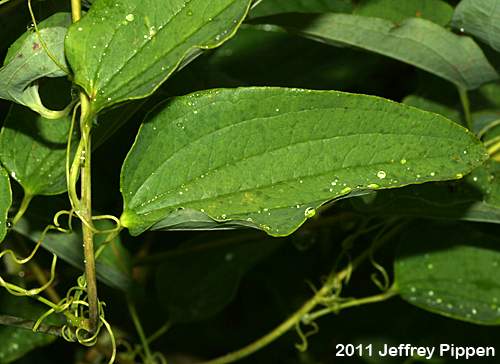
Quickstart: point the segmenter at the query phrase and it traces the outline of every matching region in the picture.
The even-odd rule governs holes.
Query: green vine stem
[[[135,305],[131,299],[127,299],[128,308],[133,322],[140,340],[145,355],[146,363],[153,363],[153,358],[152,353],[149,346],[149,342],[144,332],[143,328],[139,319]]]
[[[380,239],[376,239],[371,247],[358,256],[354,261],[338,273],[335,268],[329,275],[322,287],[317,291],[313,297],[287,319],[269,333],[250,344],[238,350],[215,359],[204,362],[201,364],[226,364],[231,363],[246,357],[260,350],[276,340],[291,329],[300,326],[301,323],[308,324],[313,324],[310,312],[317,306],[324,303],[325,299],[331,296],[333,291],[339,288],[344,280],[348,280],[353,270],[371,257],[375,249],[379,248],[393,237],[398,234],[404,224],[400,222],[387,231]],[[397,294],[397,289],[395,284],[389,290],[381,294],[364,298],[351,300],[339,304],[335,307],[335,311],[346,308],[382,301],[390,298]],[[352,239],[362,234],[358,232],[350,236],[346,240],[352,241]],[[332,308],[327,308],[329,313],[335,312]],[[318,317],[327,313],[321,310],[316,312],[322,312]]]
[[[33,197],[31,194],[25,192],[22,201],[18,210],[16,214],[12,220],[12,225],[16,225],[25,213],[26,212]]]
[[[81,133],[81,142],[83,146],[81,157],[77,154],[75,158],[80,158],[81,165],[80,167],[81,199],[78,214],[82,221],[85,272],[85,276],[87,284],[87,291],[89,306],[89,318],[91,331],[94,332],[97,328],[99,321],[99,307],[97,291],[94,243],[93,244],[94,230],[92,224],[91,183],[91,132],[93,116],[90,111],[90,102],[87,96],[82,92],[80,97],[81,103],[81,121],[80,125]]]

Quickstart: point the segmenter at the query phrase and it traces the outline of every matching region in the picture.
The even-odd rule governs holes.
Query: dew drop
[[[369,184],[367,187],[371,189],[376,189],[380,188],[380,185],[376,184],[372,183],[374,184]]]
[[[192,16],[193,14],[194,13],[190,10],[188,10],[187,13],[188,16]]]
[[[127,15],[126,18],[127,21],[130,22],[134,21],[135,17],[134,18],[134,14],[131,14],[131,13]]]
[[[430,175],[432,177],[436,176],[435,175],[435,172],[431,172]]]
[[[377,176],[379,179],[383,179],[386,178],[386,172],[381,170],[382,171],[377,172]]]
[[[461,173],[457,173],[455,177],[458,179],[459,179],[463,178],[463,174]]]
[[[434,291],[430,290],[428,293],[429,296],[434,296]]]
[[[345,187],[345,188],[341,190],[341,194],[346,194],[352,191],[352,188],[348,187]]]
[[[400,164],[405,165],[407,162],[407,160],[405,159],[401,159],[400,162]]]
[[[308,207],[304,212],[304,216],[307,218],[311,218],[315,216],[316,214],[316,210],[312,207]]]

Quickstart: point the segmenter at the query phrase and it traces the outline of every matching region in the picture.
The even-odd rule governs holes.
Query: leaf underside
[[[469,37],[456,35],[442,27],[428,20],[417,18],[409,18],[398,24],[388,20],[363,16],[344,14],[330,14],[314,15],[290,14],[259,19],[255,22],[278,25],[286,29],[315,40],[334,45],[349,45],[390,57],[422,69],[447,80],[464,89],[474,89],[485,83],[498,79],[498,74],[488,61],[480,47]]]
[[[452,22],[452,26],[458,30],[474,36],[490,46],[497,51],[500,51],[500,5],[498,0],[463,0],[456,7]]]
[[[68,15],[63,13],[58,13],[40,24],[40,34],[29,31],[19,38],[11,47],[5,60],[4,66],[0,70],[0,98],[15,102],[28,107],[41,115],[54,119],[59,113],[48,109],[44,106],[40,97],[37,81],[45,77],[53,78],[65,76],[67,67],[64,52],[64,40],[67,30]],[[45,50],[44,45],[49,50],[50,54],[57,62],[56,64]]]

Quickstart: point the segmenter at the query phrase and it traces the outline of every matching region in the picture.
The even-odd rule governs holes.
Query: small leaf
[[[0,98],[6,99],[28,107],[46,118],[55,119],[59,118],[67,112],[63,111],[55,111],[47,109],[43,104],[40,97],[37,81],[42,78],[47,77],[51,78],[65,76],[67,67],[64,52],[64,40],[67,30],[64,25],[67,14],[57,14],[40,24],[40,31],[39,35],[32,31],[29,31],[18,39],[11,47],[7,55],[4,65],[0,70]],[[51,55],[50,57],[44,48],[44,44],[49,51]],[[57,60],[57,64],[51,57]]]
[[[125,206],[121,221],[135,236],[150,228],[156,228],[174,212],[178,216],[196,210],[204,213],[217,222],[231,221],[260,228],[274,236],[284,236],[294,231],[322,205],[328,201],[353,193],[376,189],[392,188],[431,181],[456,179],[472,170],[486,158],[484,148],[474,136],[463,128],[440,116],[375,97],[328,91],[270,88],[243,88],[212,90],[173,99],[160,108],[143,124],[133,147],[126,158],[121,175],[121,188]]]
[[[75,75],[75,82],[84,88],[92,100],[94,112],[127,100],[147,97],[176,70],[182,62],[188,60],[201,49],[209,49],[217,47],[233,36],[248,11],[251,0],[191,0],[172,0],[168,2],[161,0],[152,0],[145,2],[137,0],[97,0],[83,19],[70,27],[66,41],[66,53]]]
[[[52,343],[57,337],[41,333],[35,333],[30,330],[0,325],[0,364],[5,364],[13,362],[35,349]],[[35,303],[26,297],[15,297],[5,292],[1,292],[0,299],[0,315],[6,315],[24,318],[27,320],[36,320],[48,309],[41,305]],[[60,322],[56,316],[51,316],[43,323],[50,324],[59,324]]]
[[[497,279],[500,273],[500,241],[497,236],[486,234],[473,228],[472,224],[449,225],[419,224],[405,234],[402,238],[401,248],[395,264],[395,278],[403,299],[426,310],[457,319],[484,325],[500,325],[500,286]]]
[[[12,105],[0,133],[0,160],[10,174],[23,188],[26,194],[33,196],[38,195],[52,195],[64,192],[66,188],[66,173],[65,166],[67,142],[70,125],[70,117],[65,117],[55,120],[49,120],[19,105]]]
[[[354,14],[385,19],[398,23],[408,18],[412,18],[416,17],[430,20],[437,24],[444,26],[448,25],[453,15],[453,7],[446,2],[441,0],[413,0],[409,1],[393,0],[362,0],[355,8]]]
[[[357,47],[393,58],[422,69],[447,80],[462,88],[469,89],[474,89],[485,83],[498,79],[498,74],[488,61],[479,46],[469,37],[455,35],[444,28],[428,20],[416,18],[407,19],[399,24],[384,19],[345,14],[304,15],[294,14],[263,18],[256,20],[260,23],[274,24],[312,39],[333,45],[347,45]]]
[[[473,35],[496,50],[500,52],[500,5],[498,0],[462,0],[457,6],[453,17],[452,26],[456,29],[462,32]]]
[[[269,255],[279,247],[283,241],[264,239],[254,233],[248,237],[222,240],[219,242],[207,244],[197,244],[193,242],[188,246],[181,247],[180,251],[172,251],[162,262],[157,271],[156,285],[160,301],[169,313],[169,318],[175,322],[191,322],[206,319],[218,313],[231,302],[237,291],[242,276],[255,265]]]
[[[313,13],[336,12],[351,12],[353,8],[353,3],[349,0],[266,0],[261,2],[251,11],[250,15],[252,18],[277,14],[282,13]]]

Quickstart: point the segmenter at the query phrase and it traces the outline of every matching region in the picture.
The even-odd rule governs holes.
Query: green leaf
[[[65,76],[67,67],[64,52],[64,40],[67,30],[67,14],[57,14],[40,24],[40,31],[39,35],[32,31],[29,31],[19,38],[11,47],[7,55],[4,65],[0,70],[0,98],[6,99],[28,107],[46,118],[55,119],[59,118],[66,112],[49,110],[43,104],[39,94],[38,80],[45,77],[53,78]],[[50,56],[45,50],[43,44],[49,50]]]
[[[413,18],[407,19],[399,24],[384,19],[345,14],[304,15],[298,14],[292,14],[258,19],[259,23],[275,24],[295,33],[332,45],[347,45],[360,48],[393,58],[422,69],[447,80],[460,87],[467,89],[473,89],[498,78],[498,74],[488,61],[479,46],[469,37],[455,35],[444,28],[428,20]]]
[[[7,233],[7,227],[8,213],[12,203],[12,195],[10,182],[8,174],[4,168],[0,165],[0,242],[3,241]]]
[[[144,123],[122,169],[121,188],[125,206],[121,221],[135,236],[150,228],[156,228],[173,213],[189,216],[193,210],[204,213],[217,222],[231,221],[260,228],[274,236],[284,236],[294,231],[322,205],[328,201],[353,193],[374,189],[393,188],[418,183],[459,178],[481,163],[486,157],[484,148],[470,132],[441,116],[375,97],[328,91],[270,88],[241,88],[212,90],[170,100]]]
[[[476,37],[496,50],[500,52],[500,4],[498,0],[462,0],[456,8],[453,17],[452,26],[456,29]]]
[[[389,216],[404,216],[460,220],[495,223],[500,224],[500,187],[499,163],[488,161],[463,179],[455,182],[441,183],[434,183],[415,186],[409,186],[401,189],[377,192],[376,195],[352,200],[355,209],[366,214]]]
[[[383,18],[391,21],[395,23],[399,23],[408,18],[417,17],[430,20],[442,26],[446,26],[451,21],[453,14],[453,7],[444,1],[440,0],[413,0],[409,1],[393,0],[364,0],[355,7],[354,14],[372,17]]]
[[[497,278],[500,273],[500,242],[498,236],[487,234],[475,229],[472,225],[436,225],[427,223],[416,226],[402,237],[400,250],[395,265],[395,278],[403,299],[426,310],[457,319],[484,325],[500,325],[500,286]]]
[[[158,268],[156,277],[156,286],[161,304],[168,310],[170,319],[175,322],[190,322],[203,320],[215,315],[231,302],[236,294],[240,281],[244,274],[260,261],[267,257],[280,246],[283,240],[272,240],[263,238],[255,234],[236,238],[228,238],[212,243],[205,243],[193,242],[167,254]]]
[[[335,12],[351,12],[353,8],[352,2],[349,0],[263,0],[249,13],[252,18],[277,14],[282,13],[290,13],[294,12],[299,13],[312,13]]]
[[[75,75],[75,82],[84,88],[92,100],[94,113],[125,100],[143,98],[148,96],[176,70],[183,61],[187,61],[202,49],[209,49],[217,47],[233,36],[249,9],[251,0],[213,0],[208,3],[204,0],[172,0],[167,3],[161,0],[153,0],[146,2],[135,0],[97,0],[83,19],[70,27],[66,41],[66,53]]]
[[[57,338],[47,334],[39,333],[35,333],[30,330],[0,325],[0,359],[0,364],[7,364],[15,361],[34,349],[50,344]],[[27,320],[36,320],[48,309],[43,306],[35,303],[26,297],[16,297],[3,292],[0,296],[0,315],[6,315],[24,318]],[[50,324],[58,324],[59,320],[55,316],[51,316],[43,323]]]
[[[64,192],[66,188],[66,172],[65,168],[66,148],[70,125],[70,117],[65,117],[55,120],[49,120],[21,106],[13,105],[8,114],[0,133],[0,160],[10,174],[23,188],[26,194],[33,196],[38,195],[52,195]]]

